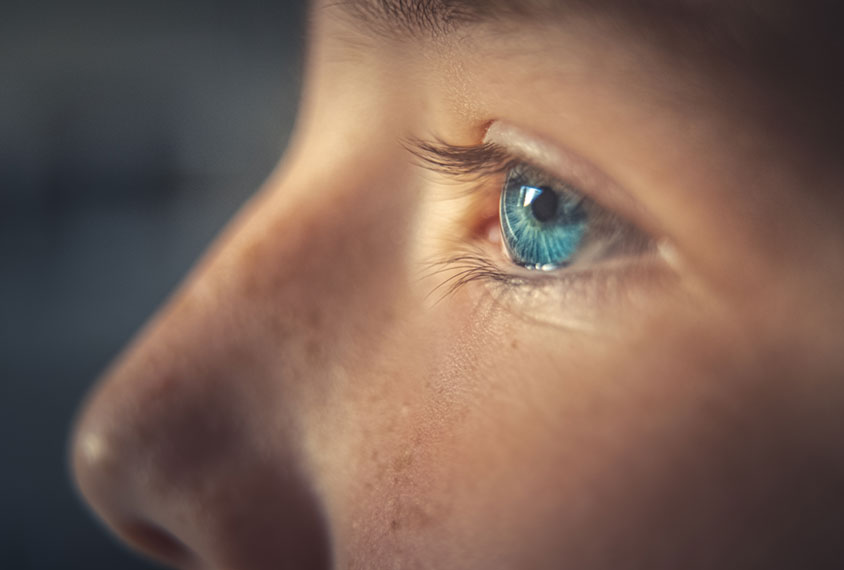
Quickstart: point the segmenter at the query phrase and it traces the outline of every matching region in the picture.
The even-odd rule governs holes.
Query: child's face
[[[78,484],[95,511],[130,544],[178,567],[253,570],[288,568],[422,569],[817,568],[835,556],[835,539],[842,524],[844,377],[844,204],[837,83],[841,53],[823,31],[825,15],[771,3],[759,14],[744,3],[571,1],[547,2],[527,3],[449,2],[450,23],[423,8],[438,2],[387,2],[393,11],[327,0],[314,5],[306,85],[295,141],[280,168],[102,383],[79,422],[73,457]]]

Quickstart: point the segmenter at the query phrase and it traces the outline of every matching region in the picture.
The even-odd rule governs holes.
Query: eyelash
[[[486,143],[476,146],[461,146],[453,145],[440,141],[428,141],[413,139],[404,144],[410,153],[421,161],[422,166],[430,170],[461,181],[474,181],[489,176],[502,173],[523,161],[517,159],[500,146],[493,143]]]

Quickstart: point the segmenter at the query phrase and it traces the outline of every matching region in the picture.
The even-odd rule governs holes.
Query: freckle
[[[403,523],[406,528],[423,528],[430,525],[433,519],[432,514],[422,505],[411,505],[406,508],[403,518]]]
[[[239,262],[245,265],[253,267],[260,264],[262,256],[262,242],[259,240],[255,240],[240,248],[238,258]]]
[[[314,328],[319,328],[322,323],[322,313],[318,310],[314,310],[309,313],[308,318],[308,324]]]
[[[395,458],[393,462],[393,466],[394,470],[399,472],[405,470],[413,464],[413,455],[411,451],[406,451],[401,455]]]
[[[305,344],[305,352],[309,359],[309,360],[314,361],[318,360],[320,356],[320,346],[318,342],[313,339],[309,339]]]

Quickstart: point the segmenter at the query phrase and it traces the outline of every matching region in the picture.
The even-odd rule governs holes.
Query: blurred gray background
[[[300,81],[304,12],[302,1],[213,0],[53,1],[0,0],[0,377],[0,567],[4,569],[151,569],[106,535],[84,508],[70,486],[66,464],[67,435],[76,407],[97,375],[173,288],[223,224],[268,175],[281,154],[293,122]]]

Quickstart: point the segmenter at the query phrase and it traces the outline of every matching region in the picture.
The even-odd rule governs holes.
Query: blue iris
[[[570,190],[540,183],[539,177],[531,174],[529,169],[517,168],[511,169],[501,195],[500,216],[503,239],[507,250],[514,262],[527,268],[548,270],[569,265],[581,246],[588,226],[588,216],[581,196]]]

